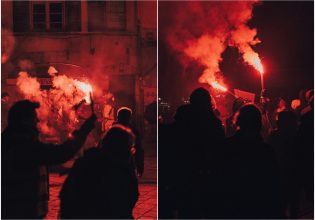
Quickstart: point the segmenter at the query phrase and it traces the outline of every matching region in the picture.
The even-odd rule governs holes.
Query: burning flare
[[[244,60],[251,65],[258,71],[259,71],[260,74],[263,74],[264,73],[263,66],[259,57],[258,54],[252,51],[250,53],[246,54],[244,54]]]
[[[91,92],[92,94],[92,86],[90,84],[76,80],[74,81],[76,86],[85,94],[85,98],[84,96],[85,101],[89,104],[91,103],[90,94]]]
[[[216,82],[212,82],[210,83],[212,87],[223,92],[227,92],[228,91],[226,87],[223,86]]]

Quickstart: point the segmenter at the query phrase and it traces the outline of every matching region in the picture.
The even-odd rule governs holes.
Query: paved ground
[[[133,213],[134,214],[134,218],[139,219],[157,219],[157,198],[156,175],[156,157],[147,157],[145,160],[145,170],[144,177],[140,178],[139,183],[140,196]],[[61,176],[53,172],[50,176],[50,192],[49,211],[46,219],[57,219],[58,217],[60,201],[59,200],[58,195],[66,176]]]

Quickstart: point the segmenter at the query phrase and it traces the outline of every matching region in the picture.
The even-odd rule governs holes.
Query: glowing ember
[[[212,87],[219,90],[223,92],[227,92],[227,88],[223,86],[216,82],[212,82],[210,83]]]
[[[92,93],[92,86],[90,84],[76,80],[75,79],[75,84],[85,95],[86,96],[84,98],[89,105],[91,102],[90,97],[90,93]]]

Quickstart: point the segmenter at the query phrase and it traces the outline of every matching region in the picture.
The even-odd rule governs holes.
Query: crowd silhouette
[[[312,90],[305,92],[305,102],[301,100],[303,107],[290,110],[283,101],[279,100],[276,111],[271,114],[265,99],[261,104],[248,103],[241,99],[236,99],[233,105],[233,111],[225,127],[219,118],[220,114],[214,107],[210,93],[205,88],[198,88],[190,95],[190,103],[179,107],[176,112],[173,123],[159,125],[159,218],[200,219],[260,219],[299,218],[299,211],[306,203],[314,204],[314,157],[314,102]],[[102,138],[100,146],[88,149],[81,158],[76,160],[60,192],[60,219],[133,219],[132,212],[139,197],[137,176],[142,176],[144,169],[144,155],[139,132],[131,124],[132,110],[124,107],[118,110],[117,120]],[[73,132],[72,137],[60,145],[44,143],[40,141],[37,125],[38,121],[36,110],[40,107],[38,103],[27,100],[15,102],[8,112],[7,126],[2,133],[2,190],[2,219],[41,219],[45,217],[48,210],[49,190],[47,166],[63,163],[71,159],[80,149],[95,126],[96,118],[91,103],[91,115],[83,123],[79,129]]]
[[[118,111],[118,121],[106,132],[99,145],[87,150],[82,157],[76,160],[60,192],[60,218],[69,219],[90,219],[95,218],[100,219],[133,219],[132,211],[137,201],[139,196],[137,175],[142,176],[144,169],[144,155],[139,133],[130,124],[132,110],[124,107]],[[2,143],[1,191],[2,195],[1,214],[2,219],[43,219],[47,215],[49,195],[49,177],[48,166],[61,164],[74,158],[85,142],[90,132],[94,129],[97,118],[93,108],[93,102],[91,102],[90,115],[82,124],[80,128],[72,133],[71,137],[62,144],[50,144],[40,141],[40,132],[37,127],[38,119],[36,110],[40,107],[39,103],[26,100],[15,102],[8,112],[7,126],[2,133]]]
[[[261,100],[259,104],[249,103],[239,98],[234,101],[232,115],[227,120],[225,127],[225,132],[221,121],[213,106],[211,96],[205,88],[198,88],[190,95],[190,103],[179,107],[176,112],[173,123],[159,125],[159,218],[167,219],[171,218],[186,219],[223,219],[264,219],[299,218],[299,208],[307,203],[313,204],[314,169],[313,165],[314,137],[313,92],[309,91],[303,107],[297,110],[288,110],[283,99],[279,99],[275,113],[271,112],[270,99],[267,95],[267,91],[263,91]]]

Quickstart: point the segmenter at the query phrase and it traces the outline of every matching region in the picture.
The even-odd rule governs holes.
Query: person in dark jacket
[[[62,144],[58,145],[42,143],[39,139],[39,131],[37,128],[38,117],[37,119],[36,109],[39,108],[39,104],[28,100],[23,100],[15,103],[9,111],[8,116],[8,126],[2,134],[2,191],[2,218],[9,219],[22,219],[33,218],[37,219],[44,218],[47,213],[48,207],[48,198],[49,194],[47,165],[51,165],[60,164],[65,162],[73,157],[83,144],[89,132],[93,129],[96,117],[93,113],[90,118],[85,121],[81,128],[73,133],[73,138],[68,140]]]
[[[246,104],[241,109],[236,123],[241,128],[235,135],[228,139],[221,160],[221,183],[219,189],[221,195],[220,199],[221,207],[221,214],[220,218],[233,219],[245,219],[249,218],[254,219],[260,218],[267,219],[273,218],[274,219],[283,217],[280,207],[279,182],[277,179],[277,170],[275,158],[271,147],[264,142],[260,133],[262,126],[262,116],[260,110],[253,104]]]
[[[287,216],[291,219],[295,219],[298,218],[299,196],[299,189],[298,166],[298,153],[299,145],[297,139],[297,133],[298,125],[297,118],[296,114],[292,111],[283,111],[278,114],[277,129],[271,132],[268,142],[273,148],[275,153],[276,158],[278,167],[278,174],[280,178],[281,202],[281,207],[284,213],[288,211],[289,215]]]
[[[314,146],[314,99],[315,98],[311,97],[308,104],[308,111],[304,112],[300,119],[300,125],[298,131],[299,155],[299,169],[301,184],[309,203],[314,204]],[[313,207],[313,205],[310,206]]]
[[[139,196],[137,179],[131,161],[132,155],[131,150],[134,143],[134,135],[130,129],[121,125],[114,125],[107,133],[102,142],[102,148],[92,148],[85,153],[84,157],[78,160],[74,165],[60,192],[60,215],[61,219],[133,219],[132,211],[137,201]]]
[[[122,107],[118,109],[117,114],[117,121],[113,123],[113,125],[118,124],[122,125],[131,129],[135,136],[135,150],[134,159],[136,170],[138,176],[142,176],[144,171],[144,151],[142,146],[142,142],[140,132],[131,124],[132,110],[126,107]]]
[[[175,168],[174,163],[176,163],[175,159],[177,154],[173,142],[173,129],[172,124],[159,124],[159,159],[158,174],[159,178],[158,185],[159,183],[158,190],[158,200],[159,198],[158,207],[158,214],[160,219],[171,219],[175,217],[177,209],[176,205],[175,188],[176,190],[175,180],[176,178],[174,174],[177,172]]]
[[[212,100],[208,91],[203,88],[198,88],[191,93],[190,100],[190,104],[180,106],[177,110],[173,127],[173,142],[176,154],[174,160],[173,168],[174,172],[174,181],[179,218],[214,218],[212,206],[215,202],[214,195],[214,178],[216,166],[217,152],[221,144],[224,140],[224,130],[221,122],[216,116],[213,111]]]

